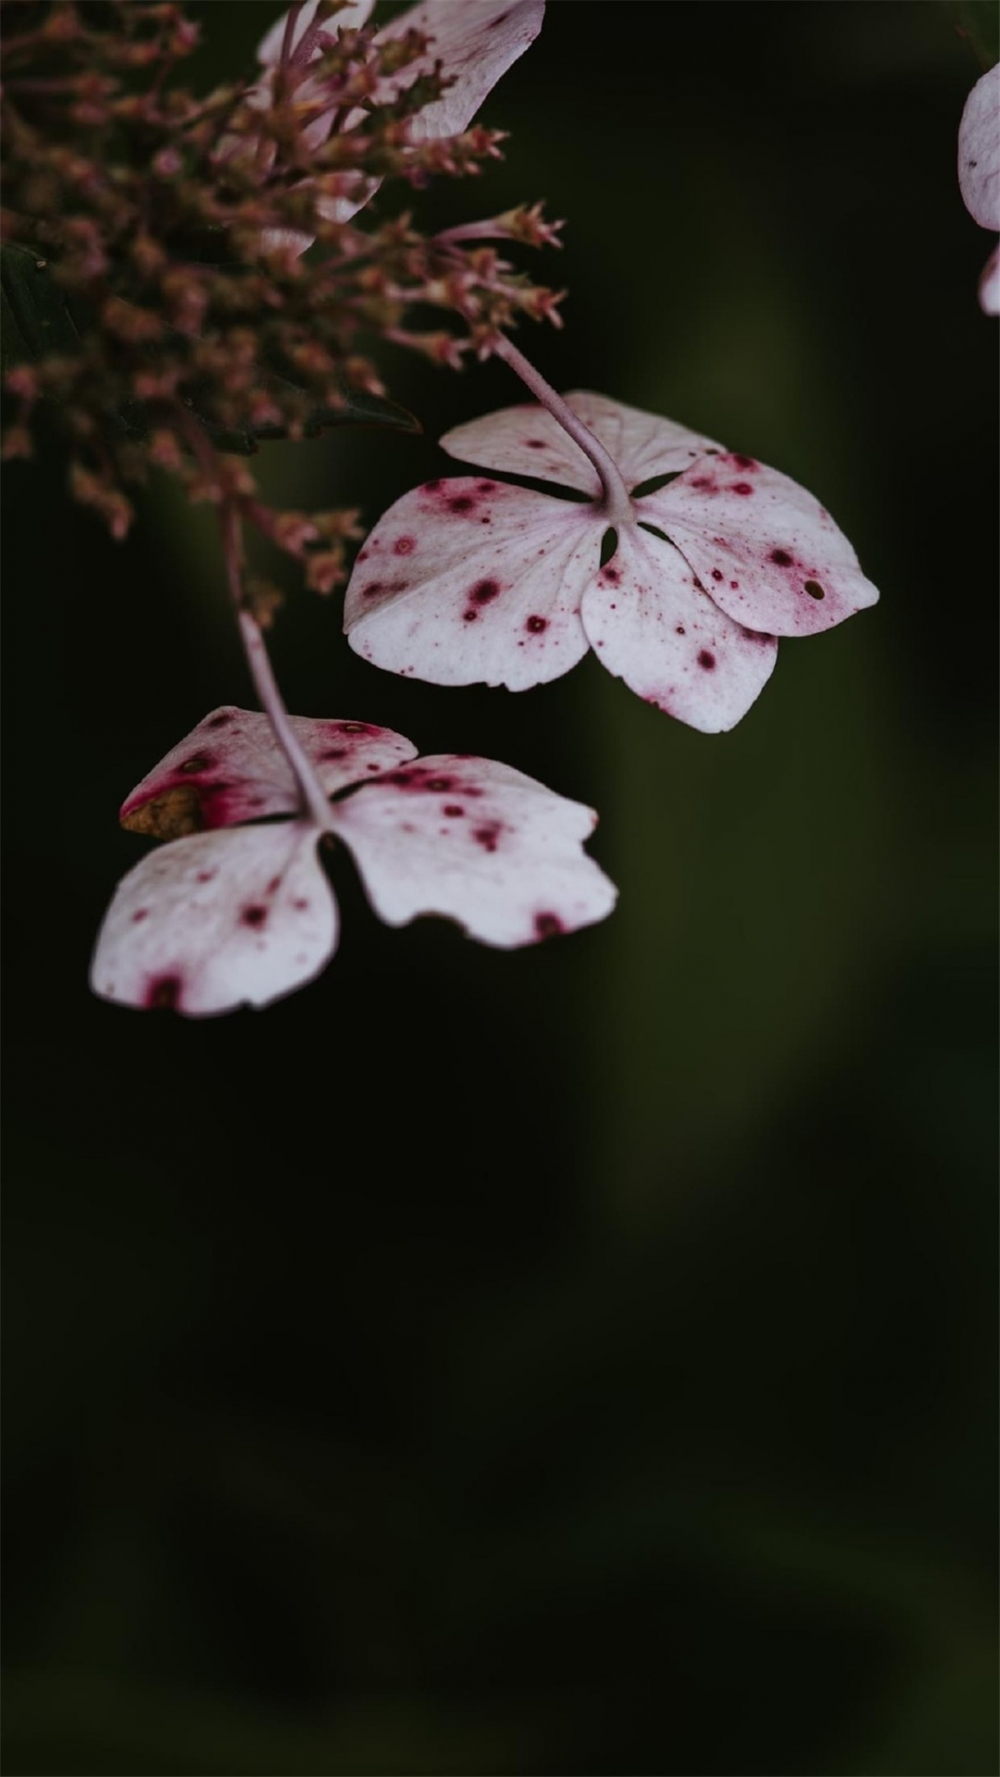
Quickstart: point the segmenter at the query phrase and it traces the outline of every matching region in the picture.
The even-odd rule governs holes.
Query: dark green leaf
[[[36,361],[48,354],[73,355],[79,350],[80,337],[63,295],[43,257],[36,252],[14,243],[5,243],[0,250],[0,286],[3,292],[3,324],[2,345],[4,369],[26,360]]]

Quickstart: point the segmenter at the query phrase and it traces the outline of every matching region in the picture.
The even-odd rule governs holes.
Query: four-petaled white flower
[[[966,207],[979,225],[994,232],[1000,231],[1000,64],[996,64],[980,78],[969,94],[960,123],[958,149],[958,173],[961,192]],[[1000,315],[1000,247],[995,247],[981,277],[979,288],[980,305],[987,314]]]
[[[485,944],[511,949],[596,922],[610,913],[617,891],[581,846],[597,822],[595,814],[504,764],[458,754],[416,758],[414,745],[396,733],[361,722],[291,718],[291,726],[331,804],[327,826],[302,814],[292,772],[264,714],[224,706],[206,717],[132,792],[121,810],[123,825],[171,842],[149,854],[120,883],[97,940],[90,985],[101,998],[136,1007],[168,1007],[193,1017],[217,1014],[243,1004],[264,1005],[310,981],[333,955],[338,939],[338,910],[318,852],[329,835],[348,846],[376,913],[390,925],[404,925],[422,913],[450,917]]]
[[[545,478],[590,497],[582,503],[483,477],[435,480],[401,497],[380,520],[359,553],[346,596],[344,627],[356,652],[387,670],[445,685],[483,682],[519,691],[565,674],[592,646],[603,664],[649,702],[705,733],[730,729],[746,713],[774,669],[778,636],[804,636],[829,628],[877,600],[878,592],[863,575],[849,542],[817,500],[789,478],[679,425],[596,394],[577,391],[564,401],[611,455],[630,493],[625,514],[614,514],[615,554],[601,566],[602,542],[611,523],[596,469],[548,410],[532,404],[508,408],[450,431],[440,441],[449,454],[492,470]]]

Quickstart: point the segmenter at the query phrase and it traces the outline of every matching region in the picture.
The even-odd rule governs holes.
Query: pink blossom
[[[246,1004],[263,1006],[314,979],[337,949],[338,908],[321,861],[320,847],[339,840],[350,850],[372,904],[383,920],[398,927],[427,912],[452,918],[477,940],[501,948],[518,947],[598,921],[610,913],[617,891],[582,847],[597,821],[593,812],[499,762],[461,755],[414,758],[415,747],[402,736],[363,722],[290,718],[292,729],[330,803],[325,823],[302,815],[293,774],[264,714],[224,706],[204,719],[132,792],[122,807],[124,825],[171,841],[148,854],[120,883],[98,937],[91,972],[91,986],[100,997],[133,1007],[168,1007],[191,1016],[209,1016]]]
[[[440,441],[449,454],[489,469],[544,478],[589,496],[581,503],[484,477],[437,480],[406,494],[383,516],[359,553],[346,596],[345,627],[354,650],[378,667],[444,685],[484,682],[518,691],[562,676],[592,647],[603,664],[649,702],[705,733],[730,729],[748,711],[774,669],[778,636],[807,636],[829,628],[878,599],[846,538],[815,498],[789,478],[682,426],[590,392],[565,396],[566,406],[610,454],[628,493],[613,518],[596,469],[550,412],[535,404],[512,407],[456,428]],[[602,543],[611,527],[617,535],[613,555],[601,566]]]
[[[996,64],[980,78],[969,94],[960,123],[958,145],[958,174],[961,193],[967,209],[979,225],[994,232],[1000,231],[1000,64]],[[987,314],[1000,315],[1000,260],[995,246],[982,275],[979,287],[980,305]]]

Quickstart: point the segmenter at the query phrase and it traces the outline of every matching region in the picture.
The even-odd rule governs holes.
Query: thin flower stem
[[[604,494],[603,506],[610,525],[625,523],[634,520],[634,508],[627,487],[615,461],[607,450],[505,334],[498,334],[491,343],[493,352],[509,365],[585,454],[593,465],[600,479]]]
[[[287,63],[291,54],[296,23],[302,8],[303,0],[294,0],[286,17],[279,59],[279,66],[284,67]]]
[[[223,506],[221,516],[223,545],[229,589],[235,606],[242,644],[257,694],[295,778],[304,807],[321,831],[331,830],[330,805],[310,763],[295,734],[277,684],[260,626],[244,602],[241,569],[241,521],[233,501],[226,501]]]
[[[440,247],[445,247],[471,240],[494,240],[514,238],[512,230],[499,224],[497,220],[489,219],[455,226],[441,231],[433,237],[433,245]]]

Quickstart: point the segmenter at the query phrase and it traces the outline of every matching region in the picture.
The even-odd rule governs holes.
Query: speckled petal
[[[557,678],[571,668],[588,649],[578,612],[581,593],[598,566],[604,523],[589,504],[571,502],[485,479],[457,479],[432,482],[402,497],[383,517],[360,551],[347,592],[344,623],[353,649],[373,664],[403,675],[448,685],[483,682],[519,690]]]
[[[119,813],[124,827],[169,840],[206,828],[218,828],[297,810],[300,803],[291,771],[265,714],[226,706],[212,712],[150,772],[130,794]],[[405,738],[386,729],[351,720],[326,720],[292,717],[292,726],[327,795],[413,757],[417,749]]]
[[[335,901],[317,856],[317,828],[298,821],[221,833],[200,834],[153,851],[120,882],[97,939],[90,984],[98,997],[139,1008],[169,1008],[193,1017],[214,1015],[244,1004],[262,1006],[297,989],[321,971],[336,947],[338,923]]]
[[[851,544],[814,497],[786,476],[743,455],[724,453],[710,456],[664,488],[636,502],[640,517],[663,531],[674,542],[714,601],[737,622],[768,634],[798,636],[822,632],[878,600],[878,591],[863,575]]]
[[[400,72],[397,89],[405,90],[418,75],[429,72],[439,60],[446,76],[453,77],[453,85],[409,120],[408,131],[411,141],[425,141],[460,133],[468,127],[495,84],[532,43],[542,27],[545,0],[421,0],[378,31],[377,42],[393,41],[413,29],[432,39],[427,55]]]
[[[670,545],[634,526],[620,530],[618,549],[584,594],[582,621],[600,662],[645,700],[701,732],[714,733],[731,729],[752,705],[773,671],[778,647],[774,638],[746,630],[728,616],[701,590],[683,557]]]
[[[337,30],[347,29],[356,30],[366,23],[374,7],[374,0],[353,0],[328,19],[325,28],[332,36]],[[280,58],[288,12],[286,12],[271,26],[258,46],[258,59],[266,66],[276,65]],[[293,50],[297,46],[305,32],[313,22],[320,0],[306,0],[295,24],[292,43]],[[322,53],[318,47],[316,54]]]
[[[601,492],[598,475],[584,454],[547,410],[535,404],[525,404],[501,410],[453,429],[440,438],[441,447],[459,459],[493,469],[548,479],[597,497]],[[680,472],[714,444],[712,440],[665,419],[588,391],[574,391],[564,397],[569,407],[610,451],[630,489],[656,476]]]
[[[958,175],[962,197],[973,218],[984,228],[1000,231],[1000,62],[981,76],[969,94],[960,123],[958,143]]]
[[[597,821],[593,811],[559,796],[520,772],[494,761],[450,755],[423,758],[358,791],[334,808],[335,830],[351,849],[376,912],[390,925],[402,925],[422,914],[437,914],[456,920],[477,940],[500,947],[513,948],[599,921],[611,911],[617,890],[581,847]]]

